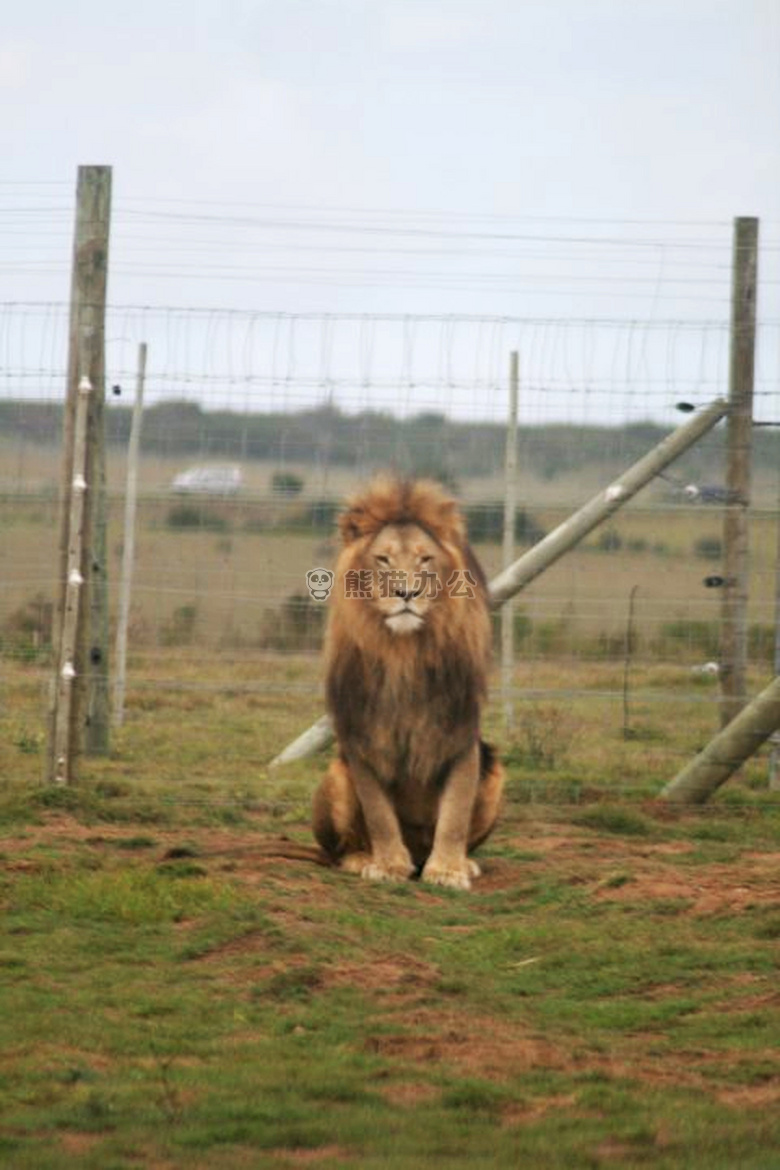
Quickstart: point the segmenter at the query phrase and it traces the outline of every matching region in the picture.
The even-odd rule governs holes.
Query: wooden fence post
[[[775,567],[774,632],[774,649],[773,658],[775,675],[780,677],[780,497],[778,503],[776,559]],[[775,731],[771,739],[771,748],[769,766],[769,787],[771,791],[780,791],[780,732]]]
[[[135,523],[137,492],[137,476],[147,355],[147,344],[143,341],[139,346],[135,397],[133,407],[131,430],[128,451],[122,561],[118,620],[117,624],[115,677],[112,714],[114,727],[119,727],[123,724],[126,678],[127,642],[130,610],[135,537]]]
[[[746,694],[749,516],[750,505],[758,245],[758,220],[754,218],[737,218],[734,225],[729,380],[729,415],[728,419],[726,484],[728,495],[724,515],[723,542],[724,547],[720,666],[721,694],[721,723],[724,727],[744,706]]]
[[[55,646],[61,646],[68,604],[70,535],[74,478],[74,451],[80,389],[85,379],[90,383],[85,424],[85,465],[82,477],[90,487],[83,497],[83,550],[79,571],[83,579],[78,598],[77,638],[72,661],[73,683],[67,703],[70,714],[70,747],[69,778],[75,776],[75,757],[83,745],[90,752],[108,751],[108,611],[104,423],[105,376],[104,340],[111,188],[111,167],[83,166],[78,167],[76,218],[73,249],[66,398],[63,431],[63,459],[60,500],[59,595],[55,613]],[[59,707],[61,696],[60,679],[54,681],[50,724],[49,779],[57,778],[56,728],[61,726]]]

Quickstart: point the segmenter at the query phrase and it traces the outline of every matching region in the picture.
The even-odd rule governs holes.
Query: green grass
[[[281,666],[291,691],[243,689],[251,665],[212,663],[213,692],[187,685],[203,664],[166,659],[166,679],[179,671],[177,690],[136,686],[129,695],[128,720],[107,760],[82,760],[79,786],[58,791],[40,785],[44,749],[28,750],[40,716],[43,678],[32,665],[5,664],[0,735],[0,1164],[14,1170],[297,1166],[391,1168],[525,1165],[558,1168],[642,1167],[768,1170],[776,1164],[780,1135],[777,865],[780,858],[780,806],[762,783],[763,763],[752,765],[702,812],[669,811],[652,802],[674,762],[705,736],[712,710],[700,704],[672,723],[658,699],[643,714],[662,738],[624,741],[619,714],[603,697],[611,681],[606,668],[552,665],[557,686],[577,693],[560,718],[546,703],[509,752],[509,797],[501,828],[481,852],[485,874],[468,895],[411,884],[377,887],[306,860],[308,802],[322,760],[267,774],[264,764],[318,709],[317,692],[296,689],[311,666],[293,660]],[[678,712],[674,677],[647,674],[643,694],[660,682]],[[134,666],[149,681],[159,668],[149,661]]]

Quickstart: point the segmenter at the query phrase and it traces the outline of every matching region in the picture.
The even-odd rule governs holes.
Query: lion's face
[[[390,631],[396,635],[410,635],[422,629],[444,591],[451,567],[443,549],[426,531],[414,523],[386,525],[374,538],[366,551],[365,566],[371,570],[371,596],[368,602]]]

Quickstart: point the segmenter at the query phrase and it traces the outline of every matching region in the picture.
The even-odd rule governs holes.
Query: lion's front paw
[[[426,864],[421,875],[422,880],[431,884],[462,890],[471,890],[471,878],[479,875],[479,867],[468,859],[464,859],[461,863],[440,863],[431,858]]]
[[[414,871],[413,867],[402,863],[394,864],[381,863],[376,861],[371,861],[361,869],[361,878],[375,881],[406,881]]]
[[[341,866],[342,870],[359,876],[367,880],[378,881],[404,881],[412,875],[414,868],[410,860],[403,857],[393,858],[378,858],[366,853],[349,854],[341,860]]]

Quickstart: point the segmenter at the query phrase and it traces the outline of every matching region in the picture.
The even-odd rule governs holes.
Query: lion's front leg
[[[441,796],[432,850],[422,872],[422,880],[441,886],[466,890],[470,889],[472,877],[479,876],[479,867],[467,857],[471,819],[479,783],[479,744],[475,745],[454,765],[447,779]]]
[[[368,768],[350,761],[349,771],[363,814],[370,843],[370,853],[357,853],[345,856],[341,864],[346,871],[360,874],[364,878],[377,881],[404,880],[410,877],[415,869],[409,852],[403,841],[396,811],[388,793],[374,773]]]

